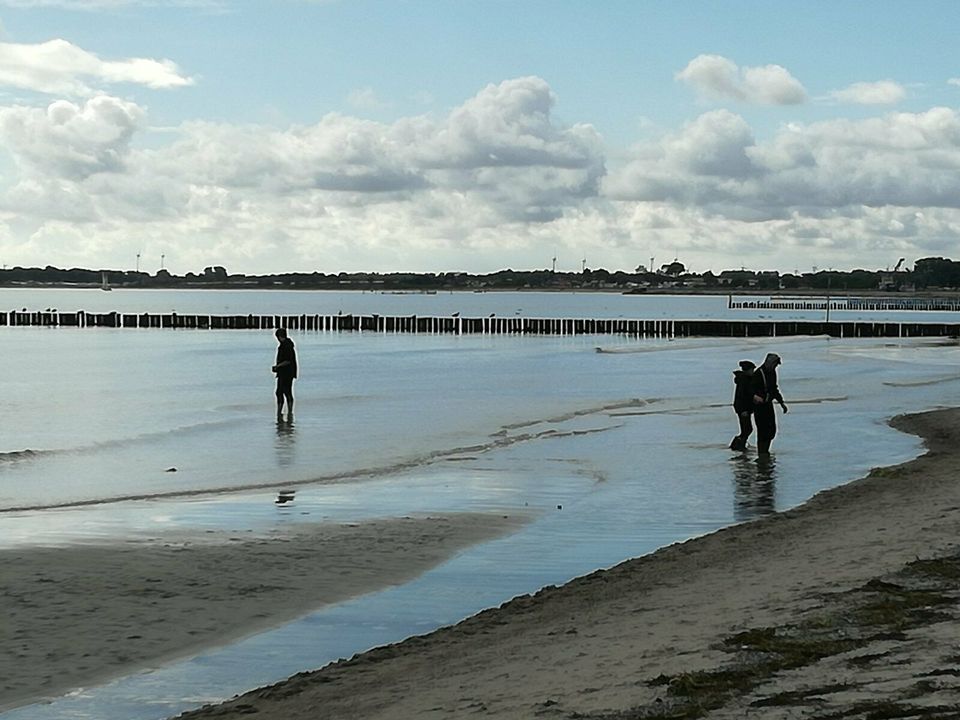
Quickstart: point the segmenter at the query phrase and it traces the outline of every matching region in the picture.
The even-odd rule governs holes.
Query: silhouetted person
[[[297,362],[296,353],[293,341],[287,337],[287,330],[281,327],[276,330],[275,335],[278,341],[278,346],[276,358],[276,364],[271,368],[277,377],[276,393],[277,403],[277,420],[282,419],[283,404],[286,398],[288,413],[288,419],[292,420],[294,407],[293,382],[297,375]]]
[[[757,445],[758,453],[763,455],[768,454],[770,445],[776,434],[776,421],[774,401],[780,405],[784,413],[788,413],[788,408],[784,401],[779,389],[776,369],[781,363],[781,357],[775,353],[768,353],[762,365],[755,370],[752,379],[754,410],[757,434]]]
[[[754,411],[753,390],[753,376],[756,366],[752,361],[744,360],[739,363],[741,369],[733,371],[735,387],[733,403],[733,408],[737,416],[739,424],[739,434],[734,437],[729,447],[733,450],[745,450],[748,439],[754,430],[751,417]]]

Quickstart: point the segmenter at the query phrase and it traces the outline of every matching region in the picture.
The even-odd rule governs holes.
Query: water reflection
[[[296,453],[296,433],[293,415],[290,414],[286,416],[278,416],[276,423],[276,436],[274,444],[278,464],[282,467],[286,467],[294,464]]]
[[[731,460],[734,484],[734,516],[737,521],[745,521],[773,513],[775,509],[776,462],[774,457],[770,455],[756,457],[745,454],[740,454]]]

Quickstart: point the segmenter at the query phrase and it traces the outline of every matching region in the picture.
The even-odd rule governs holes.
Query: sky
[[[755,270],[882,269],[928,256],[960,257],[960,55],[955,51],[960,5],[956,0],[792,0],[92,0],[0,0],[0,264],[196,272],[216,264],[233,273],[318,272],[492,272],[503,269],[627,270],[679,260],[696,273],[744,267]]]

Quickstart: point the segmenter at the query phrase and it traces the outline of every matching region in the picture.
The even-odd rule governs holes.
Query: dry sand
[[[256,717],[280,720],[354,718],[729,718],[960,718],[960,554],[960,410],[945,410],[894,420],[894,425],[925,438],[928,454],[902,465],[873,471],[867,478],[820,494],[800,508],[717,532],[513,601],[448,628],[361,655],[183,716],[190,719]]]
[[[384,520],[345,525],[303,524],[267,535],[208,533],[195,537],[167,537],[105,545],[90,544],[0,550],[0,710],[5,709],[149,667],[289,621],[323,605],[409,580],[468,546],[513,531],[524,522],[524,518],[474,513]]]

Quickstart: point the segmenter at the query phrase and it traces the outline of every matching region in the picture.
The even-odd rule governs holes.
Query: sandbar
[[[149,668],[274,627],[331,603],[406,582],[471,545],[513,532],[527,520],[520,514],[454,513],[421,517],[392,518],[346,524],[304,523],[260,534],[210,531],[107,543],[77,543],[59,547],[26,546],[0,550],[0,648],[0,711]]]

